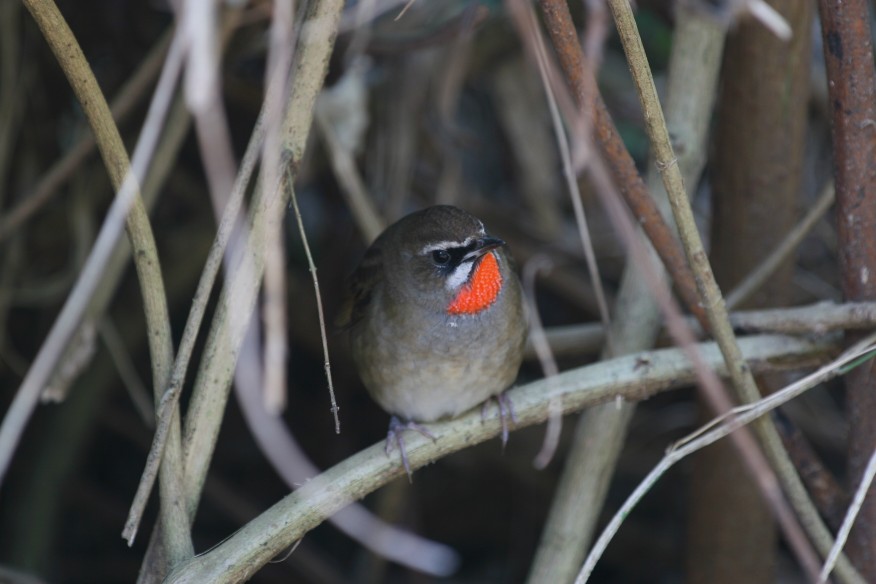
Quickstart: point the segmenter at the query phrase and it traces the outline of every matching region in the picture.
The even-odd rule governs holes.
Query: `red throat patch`
[[[457,296],[449,306],[447,310],[448,314],[475,314],[487,308],[494,303],[502,287],[502,278],[497,260],[493,252],[487,252],[474,267],[474,272],[467,283],[462,286]]]

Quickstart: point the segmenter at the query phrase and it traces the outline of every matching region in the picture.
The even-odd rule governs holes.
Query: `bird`
[[[528,329],[521,286],[504,241],[488,234],[482,221],[460,208],[440,204],[409,214],[385,229],[371,245],[347,282],[347,297],[335,322],[349,331],[353,360],[367,392],[391,417],[386,444],[387,456],[396,445],[410,481],[411,474],[402,434],[410,429],[435,439],[422,424],[456,416],[494,397],[498,401],[503,448],[508,438],[508,420],[515,421],[513,407],[504,392],[515,381],[521,363]]]

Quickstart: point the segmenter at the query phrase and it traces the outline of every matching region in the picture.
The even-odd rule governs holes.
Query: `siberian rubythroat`
[[[350,331],[353,358],[364,385],[376,402],[392,415],[387,443],[387,453],[394,441],[399,447],[405,469],[410,473],[401,432],[411,428],[432,437],[419,423],[455,416],[492,397],[497,397],[503,428],[503,444],[507,437],[507,418],[513,413],[503,393],[515,379],[522,359],[527,330],[520,283],[510,263],[503,240],[488,235],[482,222],[463,210],[450,206],[436,206],[408,215],[386,229],[369,248],[349,281],[348,298],[336,322]]]

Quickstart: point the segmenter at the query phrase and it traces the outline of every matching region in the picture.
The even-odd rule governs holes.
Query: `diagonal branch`
[[[215,584],[235,582],[252,576],[255,571],[334,513],[404,474],[403,464],[395,457],[387,457],[382,441],[352,456],[316,477],[277,503],[210,551],[184,564],[167,578],[167,582],[174,584],[210,582]],[[510,391],[518,419],[517,428],[544,422],[549,415],[551,401],[559,405],[564,414],[620,397],[632,400],[643,399],[657,392],[691,383],[695,378],[694,369],[681,349],[669,349],[627,356],[564,372],[552,378],[540,380]],[[484,421],[477,408],[455,419],[428,425],[436,440],[413,434],[406,442],[410,468],[419,468],[449,454],[499,435],[502,425],[496,417]],[[832,346],[811,341],[778,336],[760,336],[741,340],[743,354],[755,370],[797,368],[821,359]],[[722,375],[727,373],[719,351],[713,342],[697,346],[705,363]]]
[[[625,0],[609,0],[645,114],[646,126],[658,166],[663,172],[663,178],[689,262],[696,275],[697,284],[712,332],[726,358],[732,383],[742,402],[754,402],[760,397],[750,368],[743,359],[727,315],[727,311],[704,250],[685,191],[682,178],[668,135],[651,74],[629,3]],[[782,444],[775,427],[770,420],[762,419],[753,425],[768,458],[807,533],[821,554],[828,554],[834,540],[816,510]],[[817,567],[813,570],[813,560],[806,550],[808,542],[797,539],[791,541],[809,574],[817,574]],[[782,507],[775,507],[787,536],[793,533],[794,520],[780,511]],[[840,564],[843,580],[854,581],[860,578],[846,560]],[[762,476],[762,486],[767,487],[769,477]],[[781,499],[774,499],[774,504],[781,505]]]
[[[569,581],[579,569],[600,513],[635,404],[609,404],[588,410],[580,420],[529,577],[529,582]],[[705,143],[714,97],[724,32],[719,26],[691,10],[678,7],[669,74],[669,97],[667,115],[674,137],[684,150],[679,162],[689,183],[695,186],[705,161]],[[644,245],[630,245],[630,253],[616,302],[610,349],[601,338],[598,347],[604,347],[603,358],[644,350],[652,347],[660,327],[658,295],[653,291],[665,286],[659,259],[649,249],[637,255],[633,250]],[[549,24],[548,28],[567,77],[575,88],[580,108],[587,109],[577,63],[581,50],[566,4],[543,0],[541,4]],[[613,129],[608,116],[596,121],[603,126],[603,154],[614,156],[615,180],[629,179],[620,189],[629,201],[643,202],[668,217],[670,211],[657,171],[650,170],[646,188],[637,174],[618,175],[617,169],[624,160],[635,169],[626,150],[605,148]],[[672,237],[660,241],[650,232],[651,242],[659,248],[668,244],[676,248],[683,266],[687,269],[680,247]],[[695,285],[691,278],[687,298],[696,298]]]
[[[144,126],[132,168],[119,133],[103,95],[79,45],[57,7],[51,0],[25,0],[25,4],[39,26],[65,73],[89,121],[112,183],[118,194],[108,213],[93,249],[68,299],[21,386],[0,430],[0,481],[4,475],[13,452],[42,389],[83,317],[89,301],[111,256],[126,220],[144,303],[155,393],[160,394],[169,378],[172,355],[172,343],[168,312],[158,256],[148,217],[139,194],[138,178],[144,175],[159,134],[161,123],[169,105],[174,74],[166,67],[167,90],[154,101],[149,117],[154,116],[157,123]],[[161,484],[168,504],[162,507],[169,545],[180,559],[192,551],[187,519],[172,512],[172,502],[179,499],[182,471],[180,464],[180,446],[178,440],[170,450]]]

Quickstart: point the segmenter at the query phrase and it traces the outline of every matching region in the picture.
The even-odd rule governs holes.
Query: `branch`
[[[712,420],[669,448],[666,455],[639,485],[615,514],[592,549],[574,584],[585,584],[599,559],[623,521],[641,499],[670,467],[687,456],[713,443],[770,412],[781,405],[817,385],[847,372],[850,367],[854,367],[862,361],[872,360],[874,353],[873,343],[876,336],[871,334],[868,338],[849,350],[838,358],[805,377],[754,403],[739,407],[716,419]]]
[[[646,121],[646,126],[658,168],[662,168],[664,181],[688,260],[696,276],[697,285],[709,318],[710,327],[727,360],[732,384],[744,402],[755,402],[760,396],[750,369],[745,363],[729,322],[726,309],[703,247],[684,188],[683,181],[668,135],[654,84],[629,3],[625,0],[609,0],[639,95]],[[762,419],[753,424],[767,456],[806,531],[821,554],[829,554],[833,540],[807,493],[782,444],[774,425],[767,419]],[[806,550],[808,542],[797,539],[791,541],[809,574],[813,573],[813,560]],[[850,581],[859,579],[847,561],[838,566],[842,579]],[[793,518],[785,516],[777,506],[778,517],[787,536],[793,532]],[[769,477],[760,477],[764,488]],[[775,499],[774,504],[781,505],[781,499]]]
[[[39,394],[81,321],[119,237],[126,218],[128,235],[132,246],[143,299],[155,392],[159,395],[168,380],[172,358],[172,343],[166,299],[155,242],[138,188],[138,178],[143,176],[158,137],[161,122],[169,104],[171,92],[166,90],[159,100],[158,90],[148,118],[155,122],[152,126],[144,125],[132,169],[123,143],[100,88],[76,40],[56,5],[50,0],[25,0],[25,4],[39,26],[69,81],[92,128],[112,183],[118,194],[108,213],[91,253],[72,291],[18,392],[0,430],[0,481],[4,475],[22,431],[35,406]],[[167,524],[168,543],[174,551],[174,557],[183,557],[192,553],[188,523],[182,515],[172,513],[172,505],[163,505],[163,519]],[[179,500],[181,483],[180,448],[177,441],[168,458],[163,486],[166,502]],[[169,73],[166,85],[172,85],[173,75]]]
[[[609,404],[589,410],[581,417],[529,577],[531,583],[569,581],[579,569],[598,519],[634,410],[633,403],[618,407]],[[706,17],[679,6],[668,80],[669,100],[666,114],[673,134],[683,153],[679,161],[689,185],[696,185],[705,161],[706,142],[725,32]],[[614,320],[610,332],[610,352],[602,337],[596,350],[603,348],[603,358],[644,350],[653,346],[660,328],[659,296],[653,291],[666,286],[664,272],[653,252],[635,253],[642,245],[630,245],[627,263],[615,306]],[[567,7],[559,6],[550,11],[546,7],[562,3],[541,1],[553,40],[567,76],[574,87],[574,56],[581,52]],[[651,166],[646,189],[637,175],[629,175],[630,183],[620,190],[641,209],[643,200],[660,219],[671,214],[658,172]],[[661,241],[648,234],[655,246],[677,248],[677,254],[688,274],[681,250],[668,228],[664,227],[669,237]],[[696,301],[695,285],[691,277],[684,298]],[[610,120],[604,118],[601,123],[611,129]]]
[[[729,316],[733,329],[746,333],[799,335],[818,334],[838,330],[864,330],[876,328],[876,303],[870,302],[835,304],[828,301],[805,306],[786,308],[733,312]],[[546,336],[552,352],[559,356],[590,354],[598,352],[604,345],[604,331],[602,325],[598,323],[583,324],[551,327],[545,330]],[[535,351],[530,342],[526,349],[526,358],[535,358]],[[687,323],[693,327],[696,322],[691,318]]]
[[[218,305],[196,380],[192,400],[187,411],[185,429],[186,484],[189,512],[194,514],[221,424],[236,363],[247,324],[253,312],[264,266],[264,239],[268,221],[281,221],[280,211],[288,200],[287,173],[283,173],[281,185],[259,185],[253,199],[250,238],[247,251],[239,268],[232,274]],[[283,148],[290,154],[291,174],[295,175],[305,148],[313,115],[314,102],[323,84],[337,29],[337,23],[343,4],[340,0],[323,0],[312,3],[300,37],[291,95],[286,107]]]
[[[387,457],[382,441],[352,456],[309,481],[300,489],[287,496],[210,551],[183,564],[168,577],[167,582],[174,584],[210,582],[216,584],[236,582],[251,577],[255,571],[334,513],[404,474],[401,462],[395,457]],[[546,421],[550,413],[549,403],[556,402],[564,415],[618,398],[642,400],[658,392],[692,383],[695,378],[694,369],[681,349],[668,349],[619,358],[576,369],[511,390],[509,395],[515,406],[518,429]],[[412,434],[405,442],[411,468],[417,469],[449,454],[499,435],[502,426],[498,418],[483,419],[477,408],[455,419],[427,425],[435,440]],[[743,354],[755,371],[798,368],[824,359],[826,353],[836,349],[832,344],[779,336],[761,336],[741,340]],[[715,343],[697,345],[704,362],[722,375],[727,372]]]
[[[876,87],[869,2],[862,0],[819,0],[819,5],[831,117],[834,177],[836,188],[836,216],[840,272],[844,297],[853,301],[876,300],[876,173],[872,162],[876,159]],[[852,372],[846,378],[846,408],[849,426],[848,479],[850,484],[860,484],[876,441],[876,367],[871,363]],[[876,496],[864,500],[860,516],[846,548],[867,580],[876,582]],[[858,337],[850,335],[850,342]]]

